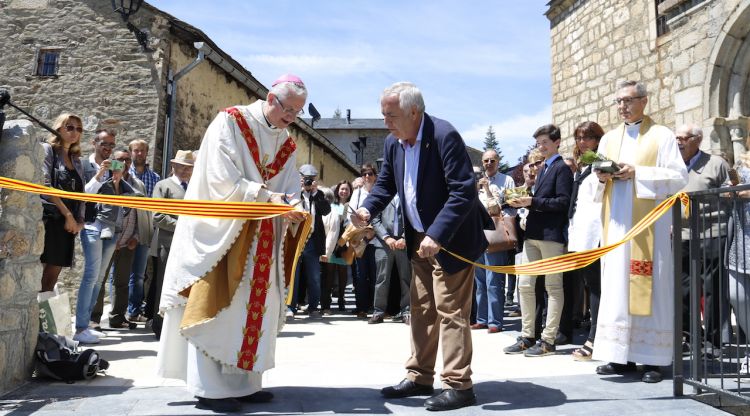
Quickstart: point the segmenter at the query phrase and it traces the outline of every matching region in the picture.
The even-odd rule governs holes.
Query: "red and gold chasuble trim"
[[[253,257],[254,265],[249,299],[247,305],[246,325],[243,329],[243,340],[237,359],[237,367],[247,370],[252,370],[258,358],[257,353],[260,339],[263,335],[262,322],[266,310],[265,303],[268,291],[271,285],[269,278],[270,274],[274,244],[273,223],[270,219],[260,220],[260,231],[258,235],[256,251]],[[260,150],[251,128],[238,108],[230,107],[225,110],[236,122],[251,153],[257,168],[266,182],[279,173],[282,168],[296,149],[296,145],[290,136],[280,147],[271,163],[264,165],[265,161],[260,159]]]
[[[636,275],[652,277],[653,273],[653,261],[643,261],[631,259],[630,264],[630,275]]]
[[[242,345],[238,354],[237,367],[247,370],[252,370],[257,359],[257,351],[260,339],[263,335],[262,322],[266,311],[265,302],[271,283],[269,277],[273,260],[272,256],[274,244],[273,223],[271,219],[260,220],[260,231],[257,241],[256,253],[253,257],[254,264],[253,275],[247,307],[246,323],[243,329],[243,338]]]
[[[296,145],[292,138],[289,136],[279,149],[271,163],[264,165],[265,160],[261,161],[259,147],[253,134],[252,130],[239,109],[235,107],[230,107],[223,110],[235,120],[243,136],[250,151],[254,161],[264,180],[267,181],[276,175],[286,163],[296,149]]]

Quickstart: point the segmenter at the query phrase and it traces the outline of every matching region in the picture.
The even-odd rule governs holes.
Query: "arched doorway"
[[[712,128],[710,146],[711,150],[724,152],[732,164],[742,154],[748,151],[748,137],[750,126],[750,0],[741,0],[729,16],[718,37],[709,59],[709,76],[704,87],[704,126]]]

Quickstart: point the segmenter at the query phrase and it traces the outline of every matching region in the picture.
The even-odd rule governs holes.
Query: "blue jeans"
[[[100,232],[93,230],[89,230],[84,228],[80,235],[84,257],[84,270],[77,297],[76,312],[76,330],[82,330],[88,328],[91,315],[93,309],[96,304],[100,289],[108,266],[114,252],[117,238],[105,240],[100,240]]]
[[[477,308],[476,323],[494,327],[502,327],[503,320],[505,282],[506,275],[502,273],[497,273],[477,267],[475,267],[476,298]],[[483,253],[476,261],[477,263],[495,266],[506,265],[508,260],[508,253],[504,251],[492,253]]]
[[[129,281],[129,286],[128,307],[127,312],[129,316],[135,316],[142,313],[142,304],[144,296],[143,288],[144,278],[146,268],[148,259],[149,246],[145,244],[140,244],[136,246]]]
[[[297,301],[301,298],[298,293],[299,284],[303,268],[306,283],[308,298],[308,311],[312,311],[317,310],[320,302],[321,292],[321,278],[320,255],[311,238],[306,244],[296,269],[296,273],[294,287],[294,291],[291,308],[292,310],[296,310]]]

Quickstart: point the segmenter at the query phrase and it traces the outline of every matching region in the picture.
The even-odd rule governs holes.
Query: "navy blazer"
[[[416,192],[416,206],[426,233],[445,248],[468,259],[473,260],[486,250],[488,244],[482,229],[494,229],[492,221],[479,202],[472,165],[464,143],[460,135],[450,123],[424,113]],[[403,186],[404,174],[404,149],[396,137],[391,134],[385,140],[382,166],[375,185],[362,205],[370,211],[372,219],[381,212],[395,195],[399,195],[404,223],[408,254],[410,258],[417,248],[415,244],[415,231],[405,213],[405,199]],[[441,250],[435,257],[445,271],[452,274],[464,269],[468,264]]]
[[[563,157],[558,157],[545,170],[540,180],[535,183],[534,192],[526,223],[525,239],[530,239],[548,241],[553,241],[566,244],[567,240],[568,213],[572,190],[573,175],[570,169],[564,162]]]

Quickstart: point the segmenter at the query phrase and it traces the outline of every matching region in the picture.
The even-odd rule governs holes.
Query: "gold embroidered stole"
[[[652,225],[635,237],[630,243],[629,288],[629,313],[638,316],[650,316],[652,312],[654,232],[654,226]],[[642,121],[637,139],[635,165],[655,167],[658,153],[659,138],[651,129],[654,125],[653,120],[646,116]],[[641,199],[636,197],[635,180],[630,181],[633,191],[632,225],[646,216],[656,205],[656,200]],[[605,156],[612,160],[619,161],[622,142],[626,138],[625,125],[621,124],[613,135],[613,139],[608,141]],[[613,184],[611,180],[606,184],[603,206],[603,230],[605,244],[609,244],[608,237],[608,227],[611,216],[611,201]]]

